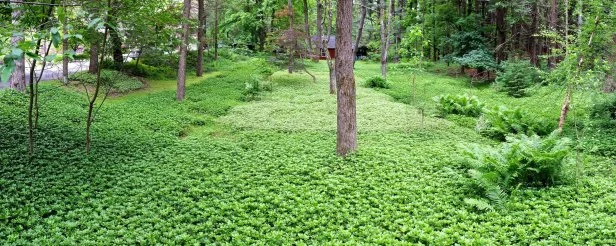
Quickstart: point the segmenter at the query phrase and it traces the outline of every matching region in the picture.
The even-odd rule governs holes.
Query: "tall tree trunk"
[[[62,21],[62,30],[63,34],[62,45],[62,52],[63,56],[62,63],[62,74],[64,86],[68,84],[69,70],[68,72],[69,59],[67,55],[66,55],[69,49],[69,45],[67,36],[68,34],[67,22],[68,20],[67,15],[68,17],[67,11],[65,6],[63,6],[64,11],[65,11],[64,15],[64,19]],[[64,3],[66,2],[65,0]]]
[[[215,16],[214,21],[215,21],[214,26],[214,60],[218,60],[218,43],[219,23],[219,8],[220,8],[219,4],[219,0],[214,0],[215,4],[215,8],[214,12]]]
[[[385,10],[387,7],[386,0],[380,0],[380,8],[381,42],[381,74],[384,79],[387,79],[388,54],[389,45],[392,19],[393,19],[393,2],[394,0],[390,0],[390,7],[389,14],[387,18],[387,24],[385,24]]]
[[[179,51],[179,55],[178,76],[177,82],[176,101],[183,101],[185,97],[186,68],[187,48],[189,32],[189,20],[190,16],[191,0],[184,0],[183,20],[182,29],[182,39]]]
[[[257,12],[257,17],[260,24],[259,28],[258,29],[258,39],[259,51],[263,52],[265,48],[266,32],[266,28],[265,15],[264,11],[260,6],[262,5],[263,1],[264,0],[256,0]]]
[[[506,60],[507,55],[505,51],[506,50],[505,46],[507,30],[505,20],[507,9],[503,7],[498,7],[496,10],[496,20],[497,42],[497,47],[496,54],[497,60],[498,62]]]
[[[367,0],[363,0],[361,1],[360,12],[360,18],[359,22],[357,35],[354,48],[354,53],[356,57],[358,55],[358,51],[362,36],[365,22],[365,20],[367,13]],[[355,58],[353,62],[354,64],[355,62]]]
[[[344,157],[353,152],[357,149],[356,101],[356,94],[355,81],[353,69],[353,61],[354,57],[352,45],[352,26],[353,0],[339,0],[337,8],[336,31],[337,35],[336,44],[337,49],[336,60],[336,81],[338,82],[337,91],[337,154]]]
[[[536,2],[534,2],[531,7],[532,9],[531,11],[532,21],[530,29],[530,32],[528,36],[528,48],[529,50],[531,63],[536,67],[539,67],[538,50],[537,37],[536,39],[535,34],[537,34],[538,28],[538,7]]]
[[[333,14],[334,12],[332,4],[333,1],[329,1],[327,12],[328,19],[327,34],[327,39],[322,41],[322,45],[324,46],[328,67],[329,75],[329,91],[331,95],[336,94],[337,86],[335,67],[335,61],[330,55],[328,48],[333,26]]]
[[[15,60],[15,69],[11,76],[9,80],[9,84],[10,88],[13,88],[19,91],[25,91],[26,87],[25,74],[25,59],[23,55],[20,58]],[[23,3],[23,0],[16,0],[15,3],[14,8],[12,12],[12,23],[14,26],[18,26],[21,17],[23,13],[21,9],[21,3]],[[15,35],[11,38],[11,46],[16,46],[19,42],[23,41],[23,36]]]
[[[291,43],[292,43],[288,49],[288,71],[289,73],[293,73],[294,60],[295,44],[297,38],[295,34],[295,31],[293,26],[294,22],[294,17],[293,2],[292,0],[288,0],[287,5],[289,16],[289,33],[291,40],[292,38]]]
[[[557,28],[558,20],[558,5],[556,0],[551,0],[550,3],[550,7],[549,26],[551,30],[551,31],[556,32],[558,31],[558,26]],[[556,59],[553,55],[553,50],[558,48],[557,43],[552,40],[551,39],[549,43],[550,45],[549,49],[548,64],[549,69],[553,69],[555,65],[556,61]]]
[[[202,77],[203,73],[203,57],[205,42],[204,34],[205,22],[206,15],[205,14],[205,10],[204,1],[206,0],[197,0],[198,2],[198,17],[199,25],[197,29],[198,42],[197,59],[196,70],[196,74],[198,77]]]
[[[99,52],[100,36],[97,30],[92,30],[90,31],[91,37],[90,49],[89,56],[89,67],[88,72],[92,74],[96,74],[98,72],[99,60],[98,61]],[[96,14],[99,10],[97,4],[98,6],[99,1],[97,0],[89,0],[90,4],[94,5],[94,9],[91,11]]]
[[[303,0],[304,14],[304,29],[306,37],[306,41],[308,46],[307,51],[307,52],[310,57],[313,48],[311,40],[311,34],[310,29],[309,18],[308,5],[307,0]]]
[[[323,17],[323,7],[322,0],[316,0],[317,8],[316,26],[317,30],[316,41],[316,57],[315,61],[319,62],[320,60],[321,55],[323,47]]]

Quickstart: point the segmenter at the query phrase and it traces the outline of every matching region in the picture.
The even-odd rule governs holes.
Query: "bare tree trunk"
[[[561,115],[560,114],[558,129],[562,132],[570,107],[570,105],[572,97],[572,92],[571,85],[569,85],[566,92],[565,99],[562,106]],[[588,47],[591,47],[596,30],[600,19],[598,14],[595,19],[594,28],[590,35],[588,43]],[[581,54],[577,64],[576,73],[579,73],[582,68],[583,62],[584,62],[584,58]],[[582,19],[581,18],[580,16],[578,20]]]
[[[339,0],[337,8],[336,33],[337,33],[336,45],[337,49],[336,60],[336,81],[338,82],[337,91],[337,154],[344,157],[353,152],[357,149],[356,103],[356,94],[355,81],[353,67],[353,61],[354,55],[352,45],[352,18],[353,8],[352,4],[353,0]]]
[[[503,7],[498,7],[496,10],[496,20],[497,42],[497,47],[496,53],[497,61],[500,62],[505,60],[507,55],[506,56],[505,47],[506,37],[507,31],[505,19],[506,15],[507,9]]]
[[[198,2],[198,17],[199,25],[197,29],[198,45],[197,55],[196,74],[198,77],[202,77],[203,73],[203,57],[205,41],[204,35],[205,17],[205,10],[204,1],[206,0],[197,0]]]
[[[538,7],[536,2],[535,1],[532,5],[531,16],[532,14],[532,21],[530,30],[530,34],[528,36],[528,47],[530,55],[530,60],[532,64],[536,67],[539,67],[538,51],[537,42],[535,35],[536,33],[537,35],[538,25]]]
[[[25,59],[23,55],[20,58],[15,60],[15,69],[9,80],[9,84],[10,88],[13,88],[19,91],[25,91],[26,87],[25,74]],[[12,13],[12,24],[16,26],[18,25],[21,17],[23,13],[21,9],[21,4],[24,0],[18,0],[14,2],[16,3],[15,8]],[[16,46],[19,42],[23,41],[23,36],[14,35],[11,39],[11,45]]]
[[[311,53],[313,48],[311,40],[311,34],[310,29],[309,18],[308,5],[307,0],[303,0],[304,14],[304,29],[306,37],[306,41],[308,46],[307,51],[309,56],[311,56]]]
[[[294,22],[294,17],[293,2],[292,0],[288,0],[289,23],[289,32],[291,36],[290,38],[292,39],[292,44],[290,48],[289,46],[288,53],[289,58],[288,56],[289,61],[288,66],[288,72],[293,74],[294,59],[295,43],[297,38],[295,35],[295,31],[293,26]]]
[[[557,23],[558,25],[558,5],[556,0],[551,0],[550,3],[550,13],[549,24],[550,28],[552,31],[557,32],[558,30]],[[552,40],[550,40],[550,48],[548,60],[548,68],[553,69],[555,65],[556,61],[555,57],[552,56],[553,52],[552,50],[557,48],[557,43]]]
[[[317,8],[317,16],[316,25],[317,29],[316,46],[316,53],[315,51],[316,56],[315,61],[319,62],[320,60],[321,54],[323,47],[323,40],[322,42],[323,34],[323,5],[321,0],[316,0]]]
[[[336,94],[337,86],[336,74],[335,69],[335,61],[330,55],[328,48],[328,44],[330,39],[333,26],[333,12],[334,12],[332,4],[333,1],[329,1],[328,7],[327,9],[328,13],[327,40],[323,40],[324,47],[328,66],[329,76],[330,80],[329,81],[330,94]]]
[[[178,69],[177,89],[176,94],[176,101],[183,101],[185,97],[186,68],[187,48],[189,32],[189,23],[188,23],[190,16],[190,0],[184,0],[183,20],[182,29],[182,39],[179,52],[180,53]]]
[[[29,73],[30,74],[29,83],[29,93],[28,116],[28,131],[29,155],[33,157],[35,145],[35,134],[34,132],[37,127],[38,117],[38,83],[40,79],[35,82],[36,72],[35,73],[37,59],[33,59],[32,62]],[[52,0],[48,10],[45,16],[41,19],[39,27],[42,29],[46,28],[48,20],[52,16],[55,2],[55,0]],[[42,40],[39,36],[35,48],[35,56],[39,55]],[[48,46],[47,50],[44,56],[47,56],[51,44],[47,44]],[[40,74],[42,75],[44,71],[44,64]]]
[[[389,44],[389,39],[391,27],[391,23],[393,18],[393,14],[391,9],[393,9],[393,2],[394,0],[390,0],[390,4],[391,10],[390,8],[387,24],[385,24],[384,17],[385,19],[386,0],[379,0],[380,2],[379,6],[380,10],[381,40],[381,74],[384,79],[387,79],[388,54]]]
[[[98,60],[99,52],[98,52],[100,41],[100,37],[99,33],[95,30],[91,30],[92,40],[91,39],[90,49],[89,60],[90,58],[89,64],[89,68],[88,72],[92,74],[96,74],[98,71],[99,62]],[[99,1],[97,0],[90,0],[89,2],[94,5],[95,5],[95,9],[91,12],[95,13],[99,11],[97,6],[96,8],[96,4],[97,5]],[[104,59],[101,59],[101,64],[103,60]]]
[[[68,14],[66,13],[64,15],[64,20],[62,20],[62,32],[63,30],[62,49],[63,56],[62,63],[62,69],[63,81],[64,85],[68,85],[69,70],[68,72],[69,59],[67,55],[65,54],[68,52],[69,48],[68,37],[67,39],[68,31],[67,25],[68,17],[67,19]],[[66,12],[66,8],[64,5],[64,11]],[[65,0],[64,3],[66,2]]]
[[[356,57],[358,54],[358,50],[362,36],[367,12],[366,7],[367,9],[367,0],[362,0],[361,3],[360,18],[357,35],[354,48],[354,53]],[[354,64],[355,62],[355,58],[353,62]]]
[[[219,0],[214,0],[215,4],[215,8],[214,12],[215,16],[214,21],[215,21],[214,26],[214,60],[218,60],[218,43],[219,23],[219,8],[220,8],[219,4]]]

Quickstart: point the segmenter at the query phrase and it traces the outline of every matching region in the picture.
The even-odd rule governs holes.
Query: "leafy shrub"
[[[526,89],[532,85],[540,82],[540,78],[538,70],[531,65],[529,61],[514,60],[510,61],[504,62],[502,66],[503,70],[499,72],[496,81],[496,85],[501,91],[505,91],[509,95],[515,97],[522,97],[526,95]]]
[[[369,88],[385,88],[385,89],[390,87],[389,83],[383,78],[379,76],[374,76],[369,78],[368,78],[365,83],[365,86]]]
[[[464,67],[473,68],[477,69],[479,73],[480,72],[489,71],[493,71],[497,70],[499,66],[494,59],[492,54],[488,51],[484,49],[478,49],[468,52],[470,53],[465,54],[461,57],[454,57],[453,60],[457,63]]]
[[[142,88],[144,85],[141,81],[114,70],[101,70],[101,86],[110,88],[112,92],[119,93],[124,93]],[[93,85],[95,84],[97,79],[95,74],[91,74],[86,71],[83,72],[79,72],[71,75],[70,74],[69,79],[73,81],[78,81],[86,84]]]
[[[454,114],[470,116],[478,116],[482,113],[484,106],[478,99],[476,96],[464,95],[442,95],[434,98],[434,100],[437,104],[437,108],[441,115]]]
[[[533,135],[531,134],[545,135],[549,134],[555,128],[554,124],[547,123],[546,121],[538,120],[533,118],[520,108],[511,109],[502,106],[490,110],[486,110],[478,122],[477,129],[480,133],[493,138],[501,140],[505,140],[507,135],[512,134],[524,134]]]
[[[611,94],[604,97],[594,97],[594,101],[590,111],[591,118],[599,120],[603,120],[609,122],[616,122],[616,94]]]
[[[501,144],[499,148],[483,147],[476,146],[472,149],[465,150],[464,155],[469,169],[468,173],[480,195],[499,206],[503,203],[509,193],[514,189],[521,186],[528,187],[543,187],[553,185],[561,178],[564,165],[570,153],[569,143],[570,139],[560,137],[557,131],[543,139],[536,135],[528,136],[523,134],[515,137],[507,137],[507,142]],[[481,204],[473,200],[468,200],[469,205],[477,206]]]
[[[261,92],[269,91],[273,91],[273,86],[271,82],[263,80],[257,77],[253,76],[249,81],[245,83],[245,87],[243,93],[243,100],[246,101],[250,101],[259,100]]]

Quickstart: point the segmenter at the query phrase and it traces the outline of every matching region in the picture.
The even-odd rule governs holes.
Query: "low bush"
[[[259,100],[262,92],[270,92],[273,90],[273,86],[271,82],[260,78],[257,76],[253,76],[252,78],[248,80],[249,81],[245,83],[245,87],[243,93],[243,100],[246,101],[250,101]]]
[[[477,71],[481,73],[485,71],[495,71],[499,69],[499,67],[493,57],[495,57],[490,52],[484,49],[476,49],[478,50],[473,50],[466,54],[461,57],[454,57],[453,61],[459,64],[463,67],[468,68],[473,68],[477,69]]]
[[[528,87],[541,82],[539,71],[527,61],[517,60],[503,62],[502,71],[499,72],[496,79],[496,85],[498,89],[505,92],[509,95],[515,97],[522,97],[526,95]]]
[[[542,136],[550,133],[556,128],[555,124],[542,120],[535,119],[520,108],[510,109],[501,105],[501,107],[494,108],[486,111],[479,120],[476,127],[477,131],[484,135],[501,140],[505,140],[507,135],[514,134],[529,134],[527,135],[537,134]]]
[[[108,88],[112,91],[110,92],[120,93],[124,93],[142,88],[144,85],[141,81],[124,74],[117,71],[111,70],[101,70],[101,86]],[[70,75],[69,80],[76,81],[90,85],[94,85],[96,82],[97,76],[84,71],[85,72],[80,72]]]
[[[441,115],[454,114],[469,116],[475,117],[480,115],[483,112],[484,106],[478,99],[476,96],[464,95],[442,95],[434,98],[434,100],[437,104],[437,109]]]
[[[590,115],[592,119],[605,121],[608,122],[612,122],[616,123],[616,94],[610,94],[606,96],[595,97],[590,111]]]
[[[509,192],[519,187],[543,187],[553,185],[562,177],[564,166],[570,153],[569,139],[563,137],[562,139],[556,131],[544,139],[536,135],[528,136],[523,134],[518,136],[507,137],[507,142],[502,144],[497,148],[475,146],[471,149],[467,149],[464,153],[465,159],[469,169],[468,173],[476,189],[482,197],[501,207]],[[467,203],[480,209],[489,208],[481,205],[481,200],[467,199]]]
[[[369,88],[390,88],[390,86],[388,82],[383,78],[379,76],[375,76],[368,78],[365,83],[365,86]]]

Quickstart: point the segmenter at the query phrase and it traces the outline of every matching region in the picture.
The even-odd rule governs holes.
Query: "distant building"
[[[324,47],[320,50],[319,55],[319,59],[321,60],[325,60],[327,59],[326,55],[328,54],[324,53],[327,51],[332,59],[335,59],[336,55],[336,37],[334,36],[323,36],[322,39],[326,45],[326,47]],[[360,57],[363,56],[367,56],[367,51],[368,49],[364,46],[360,46],[356,56]],[[312,40],[314,43],[318,42],[318,37],[313,35]],[[355,45],[352,45],[353,49],[355,49]]]

